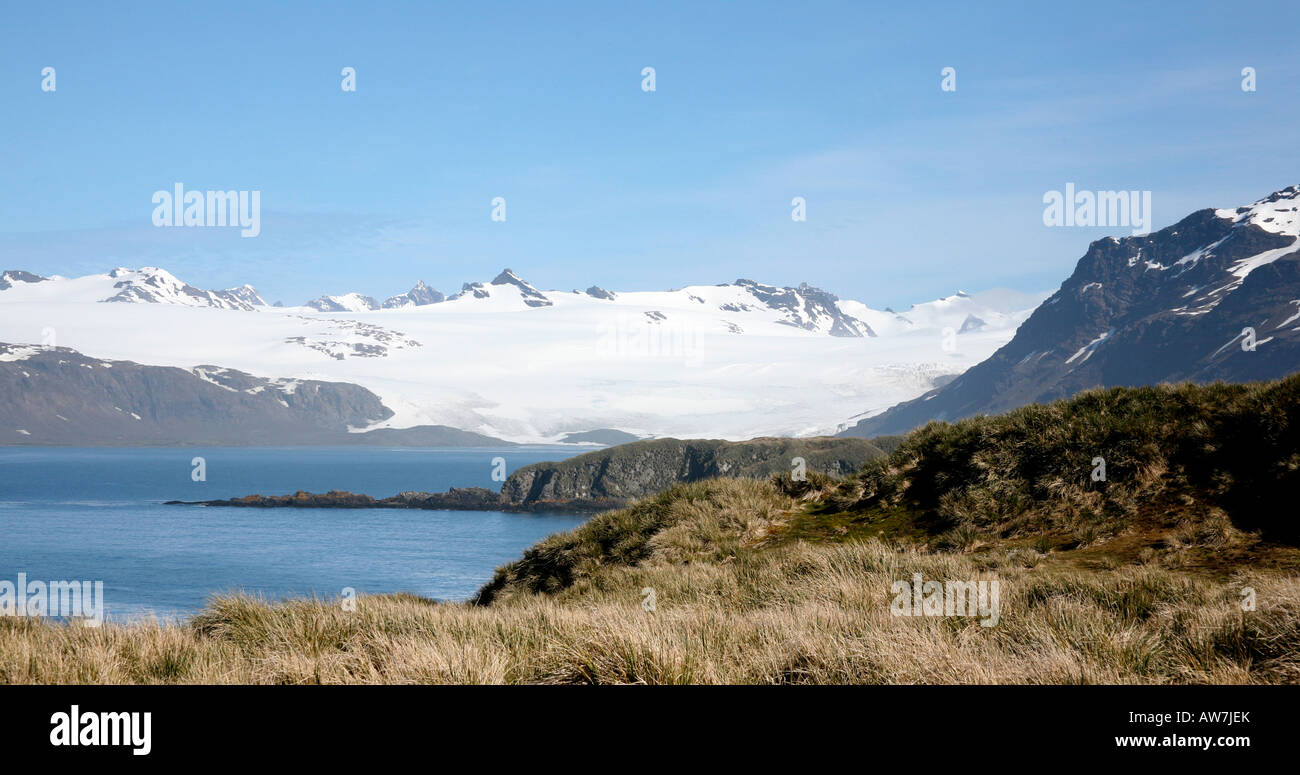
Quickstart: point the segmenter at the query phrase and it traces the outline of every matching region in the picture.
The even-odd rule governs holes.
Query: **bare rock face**
[[[12,286],[14,282],[29,283],[43,282],[49,279],[29,272],[21,270],[7,270],[0,274],[0,290],[6,290]]]

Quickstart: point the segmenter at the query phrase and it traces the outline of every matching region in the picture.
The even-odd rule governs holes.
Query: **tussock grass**
[[[909,533],[942,549],[968,549],[983,543],[1020,538],[1073,548],[1101,542],[1140,527],[1166,532],[1173,526],[1181,529],[1169,538],[1180,545],[1218,548],[1240,546],[1244,534],[1292,545],[1300,541],[1300,520],[1291,508],[1279,507],[1300,491],[1300,375],[1275,382],[1098,389],[1047,405],[1031,405],[994,417],[973,417],[953,424],[933,422],[905,437],[888,457],[869,462],[860,473],[822,491],[808,517],[793,524],[790,536],[807,539],[833,534]],[[1097,459],[1104,461],[1104,480],[1093,479]],[[777,481],[778,487],[791,495],[799,494],[787,482]]]
[[[1150,565],[1128,565],[1105,571],[1084,570],[1065,563],[1025,563],[1020,549],[980,553],[940,552],[874,539],[824,543],[768,542],[768,530],[799,505],[767,482],[717,480],[682,487],[633,509],[603,515],[577,530],[548,539],[493,580],[491,603],[438,604],[413,596],[361,597],[354,612],[331,600],[294,600],[275,603],[236,595],[217,599],[187,624],[106,625],[98,629],[11,618],[0,619],[0,682],[11,683],[866,683],[1243,683],[1300,681],[1300,578],[1246,570],[1226,581]],[[999,624],[984,628],[973,618],[909,618],[890,615],[891,584],[915,573],[930,579],[997,579],[1002,592]],[[1255,588],[1258,610],[1241,611],[1241,587]],[[655,611],[643,611],[641,589],[655,589]],[[595,547],[607,547],[615,560],[602,560]]]
[[[1069,401],[946,425],[933,424],[891,444],[892,454],[846,479],[713,480],[680,486],[541,542],[501,569],[471,602],[442,604],[407,595],[361,597],[351,612],[338,601],[220,597],[189,622],[87,627],[0,617],[0,683],[1053,683],[1300,683],[1300,555],[1294,511],[1273,508],[1280,494],[1295,493],[1300,465],[1298,378],[1257,385],[1093,391]],[[976,618],[893,616],[891,585],[918,572],[927,580],[997,580],[1001,591],[998,624],[984,628]],[[1106,457],[1107,481],[1091,481],[1092,457]],[[642,608],[645,588],[654,590],[654,611]],[[1243,610],[1244,593],[1253,590],[1256,610]]]

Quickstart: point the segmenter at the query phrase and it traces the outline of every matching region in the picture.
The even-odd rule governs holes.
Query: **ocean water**
[[[546,535],[574,528],[586,519],[578,515],[383,509],[228,508],[162,505],[164,501],[221,499],[254,493],[271,494],[339,489],[383,497],[405,490],[435,491],[464,486],[500,487],[493,479],[495,457],[504,458],[507,472],[532,462],[561,459],[583,451],[568,447],[420,449],[414,448],[9,448],[0,448],[0,580],[17,584],[20,572],[30,581],[101,581],[108,618],[125,621],[151,615],[170,619],[194,614],[213,594],[240,590],[273,598],[315,595],[334,598],[349,587],[363,594],[405,591],[439,599],[466,599],[500,567]],[[204,457],[207,481],[192,481],[192,459]]]

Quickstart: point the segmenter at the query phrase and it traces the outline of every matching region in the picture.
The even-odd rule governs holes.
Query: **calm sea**
[[[20,571],[30,580],[103,581],[107,615],[121,621],[152,613],[165,618],[194,614],[215,593],[242,590],[273,598],[313,595],[336,597],[348,586],[362,593],[410,592],[439,599],[465,599],[490,577],[493,571],[545,536],[578,526],[584,516],[382,509],[258,509],[164,506],[163,501],[220,499],[253,493],[272,494],[339,489],[383,497],[405,490],[435,491],[468,486],[496,488],[494,458],[504,458],[507,472],[532,462],[561,459],[584,451],[568,447],[413,449],[291,447],[275,448],[0,448],[0,579],[17,583]],[[194,482],[192,459],[204,457],[206,481]]]

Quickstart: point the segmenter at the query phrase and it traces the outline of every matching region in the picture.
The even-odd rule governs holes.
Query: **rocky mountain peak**
[[[525,304],[530,307],[541,307],[552,306],[552,301],[532,285],[518,276],[509,268],[505,268],[490,284],[494,286],[512,286],[518,289],[521,297]]]
[[[510,284],[520,286],[526,286],[531,287],[527,282],[514,273],[511,269],[507,267],[502,270],[491,282],[492,285],[499,285]]]
[[[42,282],[50,279],[45,277],[21,270],[6,270],[0,276],[0,290],[5,290],[11,287],[15,282],[30,283]]]
[[[865,436],[903,432],[932,419],[953,420],[979,413],[998,413],[1026,404],[1063,398],[1094,386],[1147,385],[1165,382],[1275,379],[1292,373],[1300,361],[1300,314],[1300,187],[1293,186],[1274,193],[1244,208],[1199,210],[1157,233],[1093,241],[1069,278],[1021,325],[1009,343],[950,383],[860,423],[845,433]]]
[[[421,306],[443,302],[446,297],[440,292],[427,286],[424,281],[420,280],[406,293],[390,297],[382,304],[383,308],[398,308],[410,306]]]
[[[843,312],[837,307],[838,296],[803,282],[797,288],[766,285],[741,277],[733,285],[743,288],[761,304],[784,315],[783,323],[809,331],[824,331],[833,336],[854,337],[877,336],[865,322]]]

